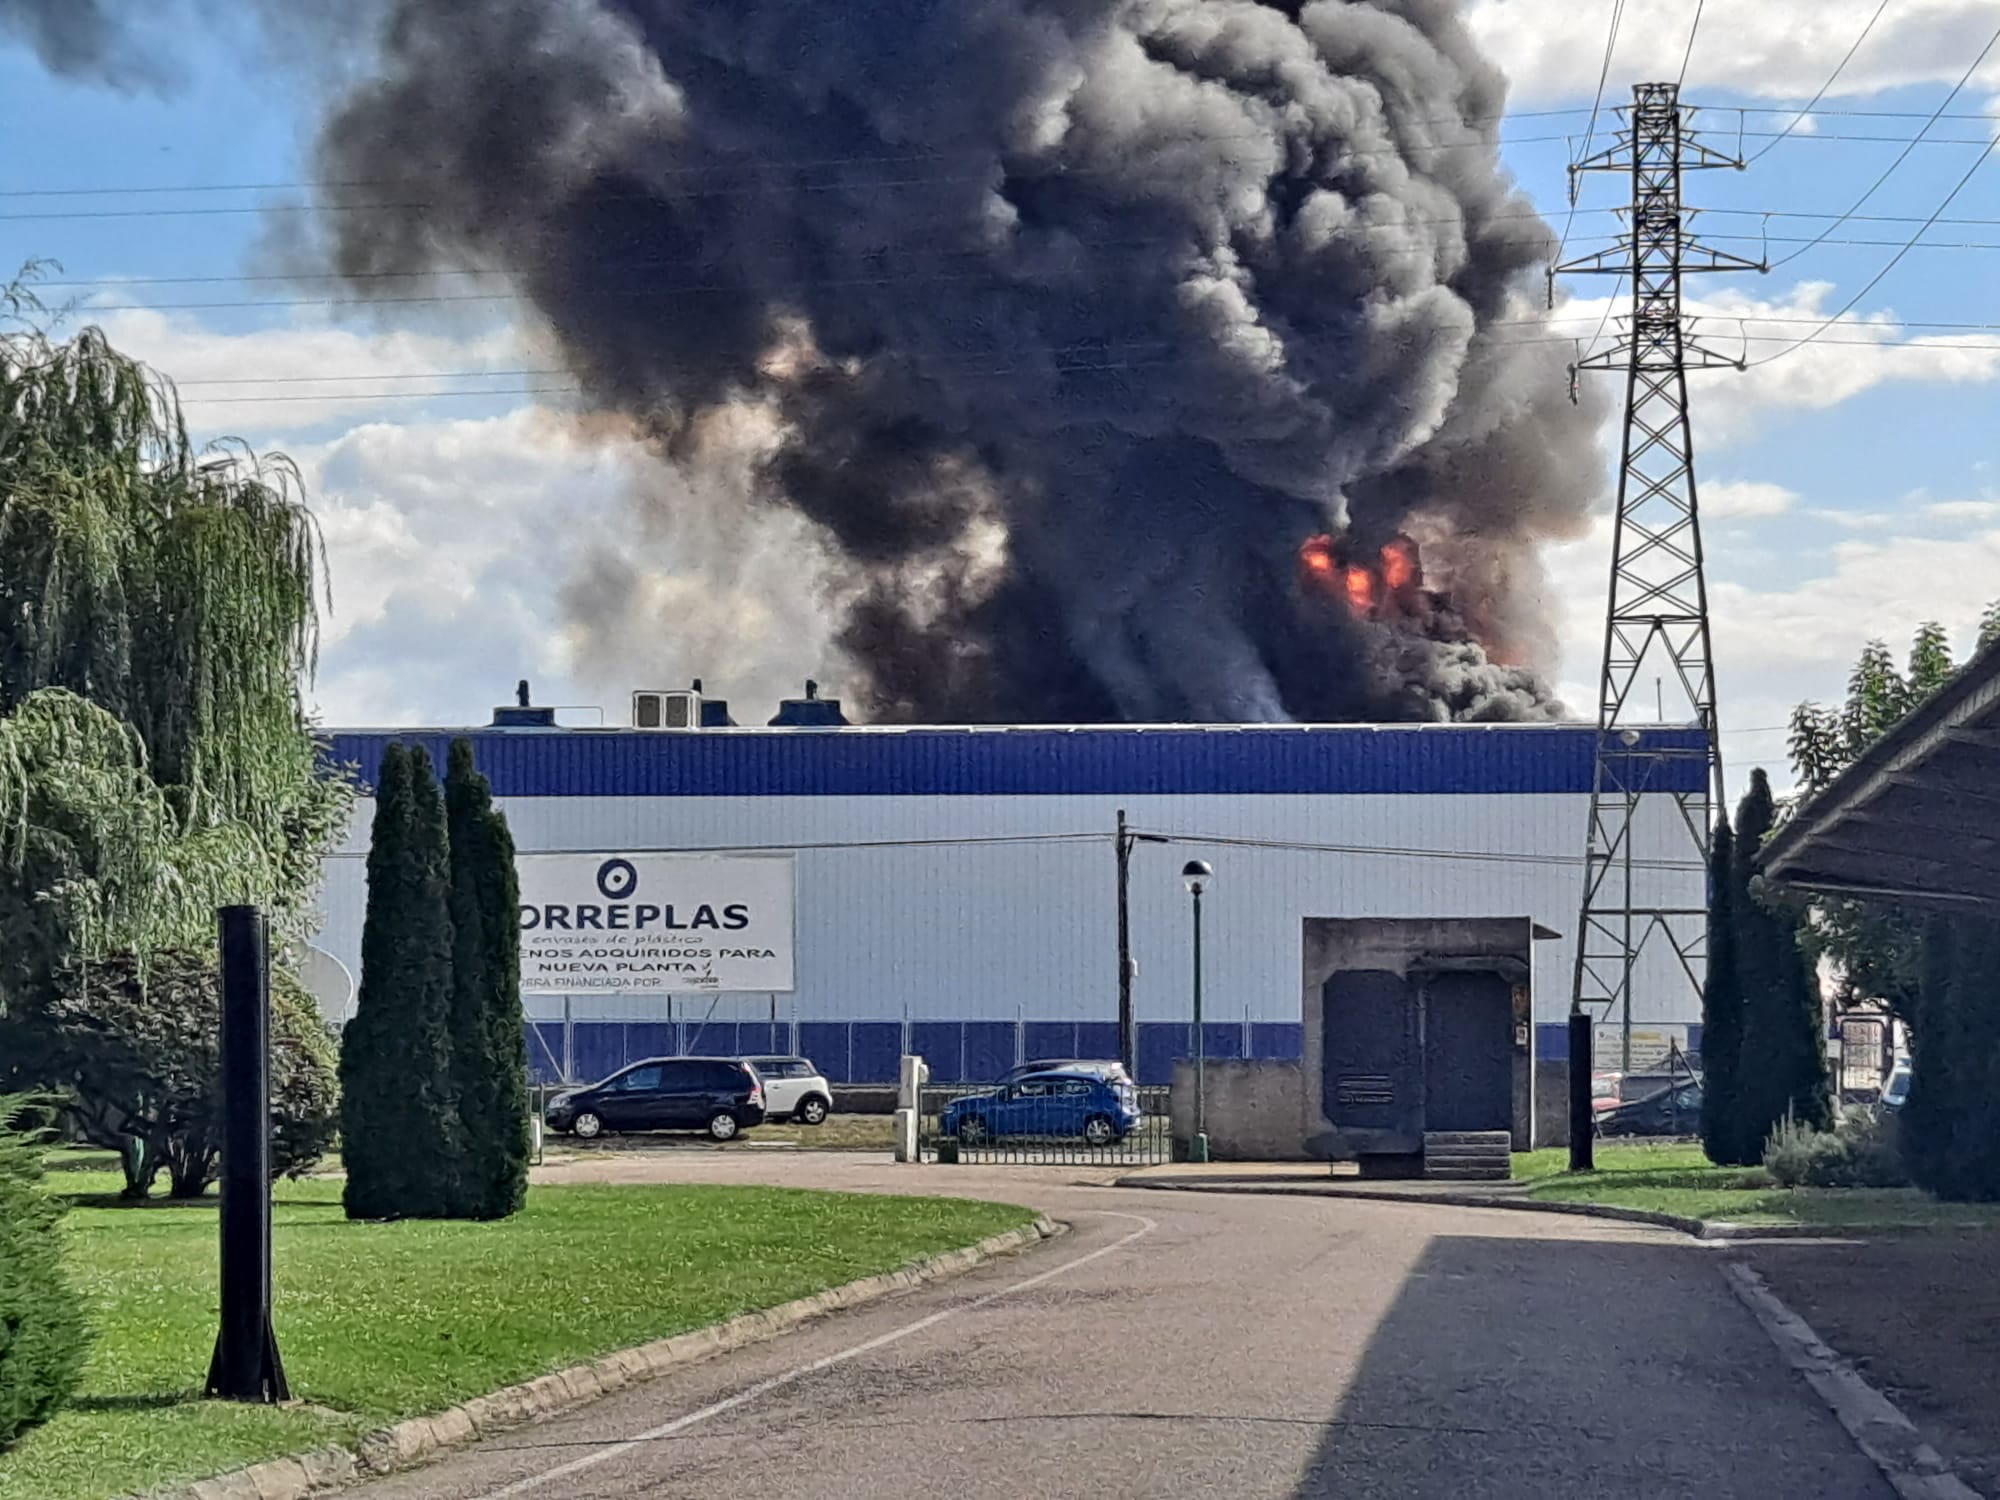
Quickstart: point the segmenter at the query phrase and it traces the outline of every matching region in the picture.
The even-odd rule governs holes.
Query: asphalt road
[[[1073,1233],[955,1281],[893,1298],[465,1450],[443,1463],[357,1488],[364,1500],[626,1500],[729,1496],[948,1497],[952,1500],[1110,1500],[1120,1496],[1335,1497],[1710,1500],[1872,1500],[1893,1494],[1726,1288],[1716,1251],[1665,1233],[1585,1220],[1396,1204],[1156,1193],[1077,1185],[1063,1169],[899,1168],[869,1160],[759,1156],[690,1153],[586,1168],[594,1175],[933,1191],[1028,1202],[1073,1225]]]

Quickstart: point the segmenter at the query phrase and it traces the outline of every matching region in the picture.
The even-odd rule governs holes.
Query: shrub
[[[40,1156],[45,1144],[41,1133],[0,1128],[0,1449],[6,1449],[22,1432],[46,1419],[72,1393],[81,1370],[88,1339],[81,1302],[62,1274],[59,1205],[42,1190]],[[0,1100],[0,1120],[19,1117],[22,1100]]]
[[[1773,1180],[1783,1187],[1880,1188],[1907,1186],[1909,1179],[1898,1148],[1895,1118],[1886,1112],[1862,1109],[1849,1112],[1830,1130],[1817,1130],[1807,1123],[1781,1122],[1766,1144],[1763,1163]]]
[[[163,1169],[176,1197],[198,1197],[217,1174],[221,1141],[220,980],[214,957],[207,953],[171,951],[154,954],[143,969],[130,954],[92,963],[73,976],[30,1026],[38,1071],[46,1084],[72,1093],[71,1113],[79,1133],[91,1143],[121,1152],[128,1198],[144,1198]],[[311,998],[289,973],[272,971],[270,1047],[273,1171],[298,1176],[316,1164],[331,1140],[338,1116],[337,1064],[332,1040]]]

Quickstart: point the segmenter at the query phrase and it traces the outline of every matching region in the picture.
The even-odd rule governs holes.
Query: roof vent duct
[[[845,718],[839,699],[822,699],[819,695],[819,684],[809,679],[805,682],[803,698],[783,700],[776,715],[770,722],[771,727],[846,727],[850,722]]]

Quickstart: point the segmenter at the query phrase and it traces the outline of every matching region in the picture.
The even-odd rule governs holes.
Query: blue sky
[[[1,40],[0,267],[44,257],[63,264],[49,300],[77,299],[121,341],[182,380],[191,418],[205,434],[235,432],[300,457],[327,525],[336,592],[317,700],[333,721],[474,720],[526,672],[554,699],[608,705],[642,673],[667,682],[703,669],[761,708],[790,678],[828,669],[824,625],[798,597],[772,599],[771,568],[786,568],[784,525],[734,537],[746,560],[733,577],[660,577],[658,596],[736,623],[697,622],[671,643],[620,662],[574,660],[554,598],[563,581],[535,520],[550,485],[585,513],[614,504],[638,460],[617,434],[580,435],[521,394],[361,400],[386,390],[436,390],[436,371],[544,369],[553,362],[493,304],[369,314],[314,306],[173,306],[302,300],[312,290],[271,280],[262,245],[276,204],[305,202],[312,95],[240,28],[187,40],[173,88],[118,89],[51,76],[26,48]],[[1995,472],[1995,383],[2000,374],[2000,162],[1987,162],[1947,215],[1925,238],[1960,248],[1916,248],[1861,301],[1852,318],[1901,320],[1901,328],[1846,327],[1751,374],[1701,376],[1696,402],[1729,756],[1738,766],[1782,753],[1775,727],[1798,696],[1837,694],[1847,663],[1870,634],[1902,644],[1920,617],[1938,615],[1966,639],[1982,602],[2000,594],[2000,475]],[[1747,171],[1691,175],[1688,197],[1712,209],[1701,228],[1722,249],[1784,258],[1846,209],[1891,163],[1960,76],[1996,23],[1990,0],[1893,4],[1816,114]],[[1772,275],[1710,278],[1693,292],[1718,307],[1706,327],[1723,352],[1742,350],[1740,315],[1803,319],[1832,313],[1876,274],[1993,139],[2000,70],[1998,47],[1936,126],[1860,212]],[[1708,0],[1687,78],[1715,146],[1756,152],[1828,75],[1876,7],[1871,0]],[[1566,217],[1564,164],[1587,126],[1611,0],[1473,0],[1474,28],[1515,82],[1506,160],[1559,229]],[[1564,652],[1559,674],[1573,701],[1590,701],[1604,563],[1602,535],[1552,550]],[[1633,80],[1677,71],[1693,0],[1630,0],[1605,104],[1624,102]],[[1568,243],[1571,255],[1606,244],[1622,181],[1590,178]],[[1563,333],[1592,333],[1608,284],[1580,281]],[[342,392],[341,384],[268,386],[264,378],[352,374],[344,400],[223,400]],[[785,647],[783,663],[742,650],[742,613]],[[442,382],[459,390],[560,384],[553,376]],[[1884,348],[1930,334],[1957,347]],[[104,282],[219,278],[109,289]],[[1749,330],[1806,334],[1810,320]],[[1751,342],[1753,359],[1783,346]]]

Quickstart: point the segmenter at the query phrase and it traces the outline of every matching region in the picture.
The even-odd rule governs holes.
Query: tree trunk
[[[201,1197],[215,1174],[217,1152],[199,1136],[175,1142],[168,1152],[170,1179],[169,1197],[176,1200],[189,1200]]]

